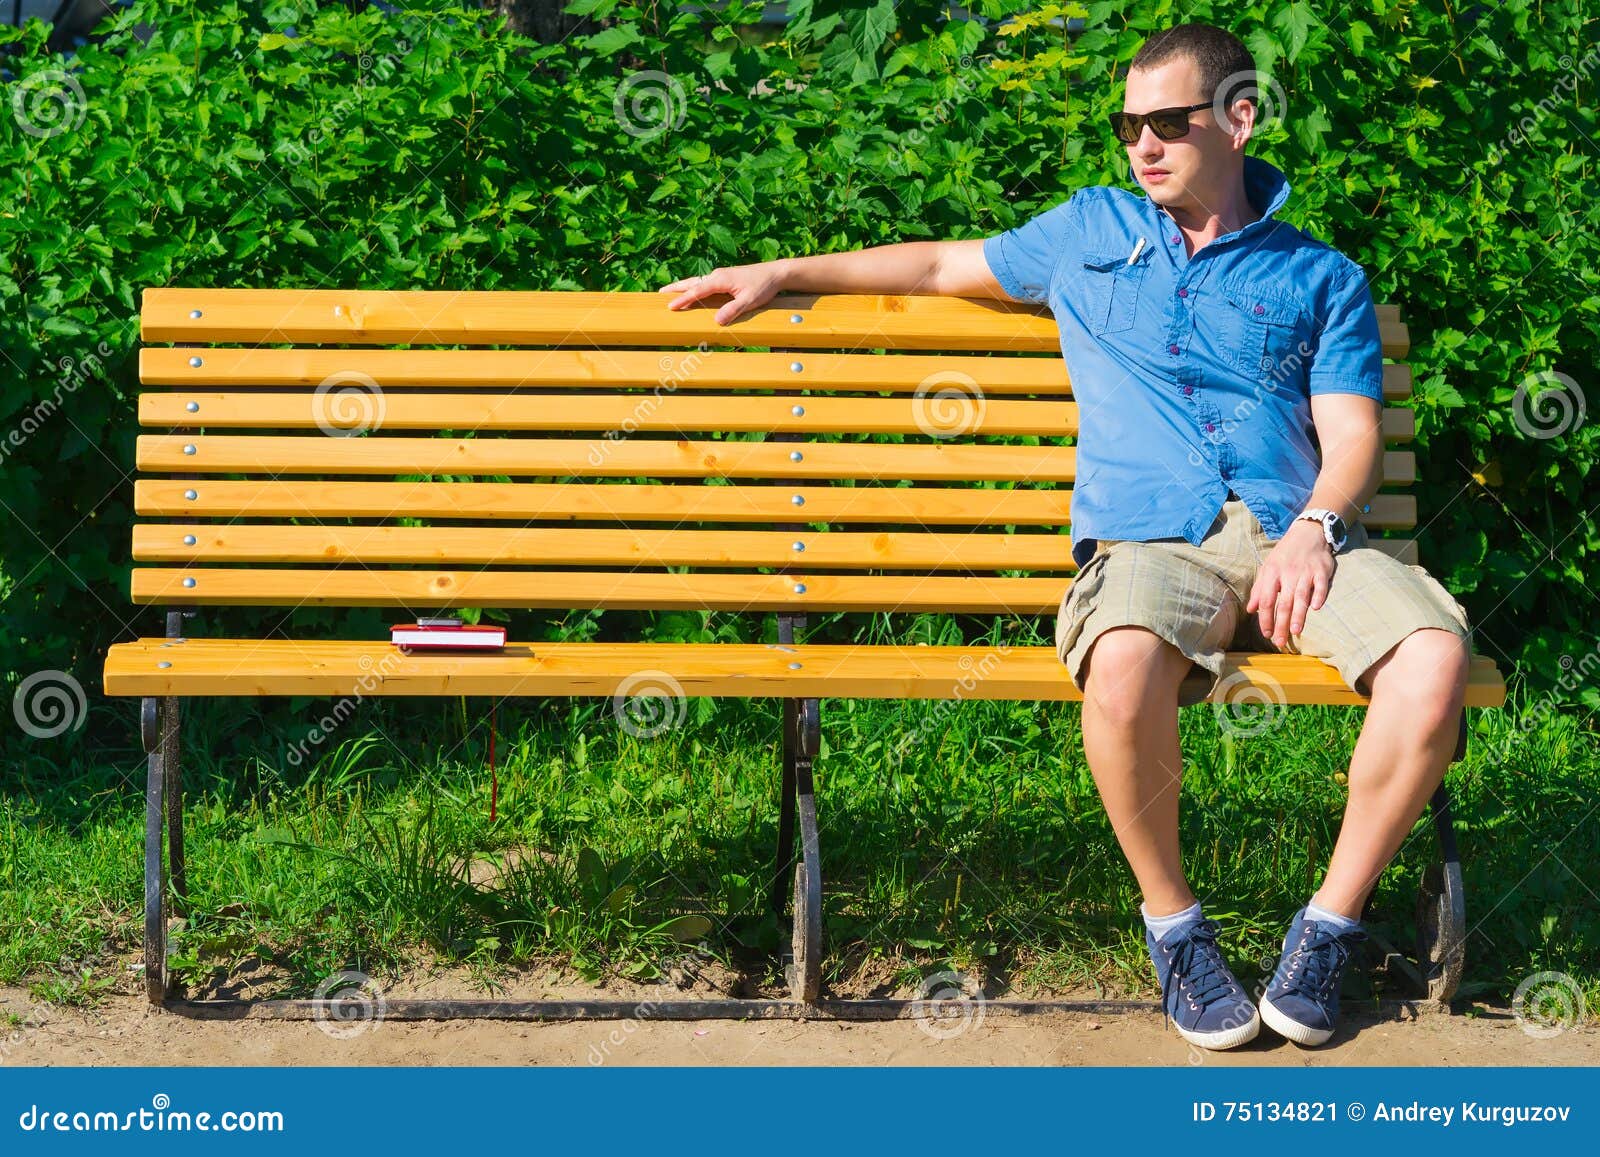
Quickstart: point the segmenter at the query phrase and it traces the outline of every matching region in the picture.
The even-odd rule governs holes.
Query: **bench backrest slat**
[[[815,348],[961,350],[1058,352],[1060,333],[1048,310],[1030,305],[933,296],[787,295],[728,327],[717,326],[709,309],[667,311],[663,294],[632,292],[261,290],[245,289],[195,290],[166,288],[144,291],[141,333],[145,342],[360,344],[599,346],[684,346],[707,340],[717,345]],[[1396,312],[1387,309],[1378,314],[1385,356],[1402,359],[1408,351],[1408,335]]]
[[[823,389],[833,392],[909,393],[968,380],[987,397],[1018,394],[1070,398],[1072,385],[1058,349],[1050,356],[1015,356],[834,353],[808,350],[804,355],[736,350],[562,350],[238,348],[220,346],[199,351],[177,347],[145,347],[140,352],[140,375],[144,385],[245,388],[318,385],[336,378],[355,383],[369,377],[387,390],[459,388],[640,389],[652,392]],[[1386,402],[1403,401],[1411,395],[1411,370],[1404,363],[1386,363],[1382,377]]]

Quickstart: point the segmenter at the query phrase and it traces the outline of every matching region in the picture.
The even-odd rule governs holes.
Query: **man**
[[[1253,1040],[1262,1023],[1303,1046],[1326,1042],[1336,1025],[1339,980],[1352,948],[1366,937],[1359,920],[1366,898],[1438,785],[1453,753],[1471,651],[1463,609],[1430,575],[1371,548],[1358,518],[1381,481],[1381,354],[1376,316],[1364,270],[1337,251],[1276,218],[1291,190],[1278,168],[1243,153],[1256,119],[1254,103],[1221,88],[1257,74],[1245,45],[1221,28],[1187,23],[1151,36],[1129,65],[1123,113],[1112,118],[1144,196],[1111,187],[1087,188],[1015,229],[980,240],[915,243],[719,270],[664,287],[676,309],[713,294],[732,294],[715,317],[724,324],[782,291],[945,294],[1047,303],[1057,320],[1080,414],[1078,473],[1072,500],[1073,553],[1080,569],[1058,612],[1056,646],[1083,698],[1084,753],[1142,895],[1147,942],[1169,1017],[1185,1040],[1216,1050]],[[1177,712],[1183,680],[1196,664],[1216,680],[1227,648],[1283,650],[1322,658],[1371,703],[1349,767],[1347,812],[1323,882],[1290,922],[1278,967],[1256,1006],[1229,969],[1182,871],[1177,828],[1181,766]]]

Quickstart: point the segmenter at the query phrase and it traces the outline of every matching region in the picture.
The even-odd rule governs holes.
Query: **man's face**
[[[1245,100],[1234,104],[1234,123],[1220,122],[1214,109],[1209,106],[1189,113],[1189,130],[1183,137],[1163,142],[1148,124],[1143,125],[1137,143],[1126,145],[1133,173],[1152,201],[1170,209],[1190,209],[1209,212],[1209,205],[1220,203],[1221,190],[1232,169],[1232,154],[1243,149],[1251,128],[1244,120],[1250,107]],[[1134,70],[1127,75],[1123,112],[1146,113],[1165,108],[1184,107],[1211,99],[1213,94],[1202,91],[1199,69],[1194,61],[1179,57],[1152,69]]]

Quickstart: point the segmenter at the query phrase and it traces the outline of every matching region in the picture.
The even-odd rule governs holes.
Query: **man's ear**
[[[1256,119],[1256,107],[1253,101],[1240,97],[1233,102],[1228,111],[1229,126],[1235,149],[1242,152],[1252,135]]]

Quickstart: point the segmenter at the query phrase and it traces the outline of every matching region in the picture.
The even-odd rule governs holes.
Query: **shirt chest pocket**
[[[1086,322],[1091,333],[1098,336],[1129,330],[1135,324],[1140,291],[1147,273],[1153,249],[1146,245],[1136,260],[1130,264],[1126,253],[1092,253],[1083,255],[1081,272]]]
[[[1289,382],[1304,374],[1306,354],[1302,349],[1302,309],[1293,300],[1263,295],[1259,289],[1235,287],[1223,290],[1224,304],[1221,333],[1225,351],[1234,369],[1254,380]]]

